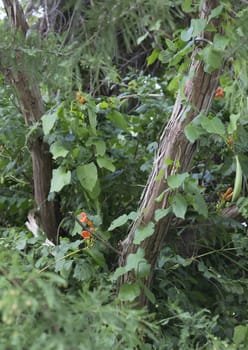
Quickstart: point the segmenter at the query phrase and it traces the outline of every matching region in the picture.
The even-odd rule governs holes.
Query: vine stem
[[[85,248],[81,248],[76,250],[72,252],[71,252],[66,255],[65,255],[49,264],[45,266],[45,267],[38,271],[38,275],[39,274],[45,271],[50,267],[54,265],[58,262],[67,258],[77,253],[78,253],[84,249]]]

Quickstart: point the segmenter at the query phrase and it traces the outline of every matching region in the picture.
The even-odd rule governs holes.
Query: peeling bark
[[[154,162],[152,171],[141,199],[139,210],[142,214],[133,224],[127,237],[122,243],[122,255],[119,261],[119,266],[124,266],[130,253],[135,253],[140,246],[144,249],[146,258],[151,267],[150,273],[144,283],[148,288],[151,287],[154,269],[160,251],[171,223],[171,216],[169,215],[162,219],[156,224],[154,220],[155,210],[169,207],[169,199],[171,195],[167,183],[167,177],[176,173],[184,172],[190,169],[191,163],[196,150],[196,145],[189,142],[184,133],[185,126],[193,120],[201,111],[207,114],[210,108],[218,82],[220,71],[217,70],[210,74],[204,72],[204,63],[195,59],[199,49],[196,45],[192,55],[188,78],[184,90],[186,101],[182,101],[180,94],[178,94],[171,117],[161,137],[157,154]],[[151,221],[155,223],[155,230],[152,236],[143,241],[139,246],[133,243],[134,235],[137,227],[146,225]],[[215,0],[204,0],[201,12],[201,18],[207,18],[213,8],[219,5],[219,1]],[[120,284],[134,281],[135,277],[133,273],[128,273],[120,280]],[[180,168],[175,170],[175,166],[166,166],[165,159],[171,159],[176,164],[180,164]],[[146,305],[148,301],[143,291],[139,299],[140,305]],[[205,39],[212,41],[215,32],[208,32],[203,34]],[[214,20],[216,31],[220,31],[220,20]],[[162,202],[156,202],[156,198],[164,192],[165,193]],[[159,173],[163,168],[164,174],[161,180],[156,180]]]
[[[41,228],[46,234],[49,239],[55,242],[57,233],[57,222],[54,202],[46,200],[49,193],[52,174],[52,158],[50,153],[48,144],[44,142],[42,136],[35,138],[29,142],[32,159],[33,170],[34,192],[35,201],[37,206],[38,218],[38,222]],[[17,67],[5,68],[1,58],[0,60],[1,64],[0,67],[5,77],[15,89],[22,114],[27,125],[31,125],[41,120],[44,110],[41,93],[38,84],[34,83],[32,77],[28,76],[28,72],[21,71],[22,61],[22,54],[17,52],[16,57]],[[25,37],[25,35],[28,29],[28,25],[21,7],[17,0],[3,0],[4,5],[11,27],[15,31],[21,31]]]

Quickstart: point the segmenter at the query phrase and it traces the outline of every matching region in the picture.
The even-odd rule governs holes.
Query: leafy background
[[[93,223],[97,233],[114,247],[126,236],[130,223],[135,217],[139,199],[149,175],[161,132],[170,116],[180,83],[185,77],[193,45],[192,37],[197,36],[205,24],[195,18],[198,10],[197,4],[187,0],[174,2],[146,1],[103,1],[99,0],[82,8],[79,1],[71,1],[61,7],[64,20],[59,15],[54,23],[54,29],[41,38],[37,30],[38,16],[27,13],[29,22],[35,26],[26,40],[9,32],[5,18],[1,22],[1,49],[8,64],[16,64],[14,52],[22,51],[24,59],[22,69],[28,71],[35,81],[39,81],[46,110],[41,123],[26,128],[19,110],[16,94],[1,76],[0,135],[0,233],[0,286],[1,290],[0,311],[0,344],[3,349],[154,349],[246,349],[248,337],[247,312],[247,254],[248,246],[246,221],[248,213],[246,191],[248,135],[247,126],[247,8],[242,2],[223,2],[218,11],[223,17],[224,37],[216,37],[212,47],[203,48],[200,56],[209,72],[218,66],[224,58],[226,63],[220,82],[225,98],[215,99],[209,116],[201,115],[185,129],[185,133],[189,140],[198,142],[198,150],[190,173],[180,174],[168,179],[170,188],[179,190],[172,200],[169,212],[156,212],[157,219],[172,214],[172,224],[158,261],[152,290],[148,291],[152,312],[136,308],[135,299],[141,289],[141,284],[126,285],[118,295],[115,280],[125,272],[119,269],[116,255],[97,239],[87,244],[80,236],[81,228],[72,216],[84,211]],[[56,247],[44,245],[45,238],[41,231],[35,238],[25,225],[28,214],[34,207],[32,181],[32,169],[28,144],[30,137],[38,137],[43,131],[54,160],[53,177],[49,197],[59,202],[61,221],[58,234],[59,243]],[[234,218],[221,215],[223,209],[228,209],[231,204],[220,197],[235,182],[235,155],[239,155],[243,176],[243,187],[237,203],[239,215]],[[140,273],[145,273],[145,262],[142,270],[140,264],[144,258],[140,250],[138,255],[130,257],[126,271],[140,267]],[[138,232],[135,237],[138,243],[153,232],[151,222],[143,233]],[[78,25],[83,18],[84,26]]]

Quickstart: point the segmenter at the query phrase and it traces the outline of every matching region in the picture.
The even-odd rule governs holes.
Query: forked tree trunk
[[[171,216],[167,216],[156,224],[154,220],[155,209],[166,208],[169,206],[170,193],[167,183],[167,177],[174,174],[174,166],[166,166],[165,159],[171,159],[175,163],[180,164],[179,170],[177,167],[177,172],[184,172],[189,170],[191,165],[192,159],[196,150],[196,145],[189,142],[185,135],[184,130],[185,126],[195,118],[201,112],[209,113],[208,112],[212,102],[217,85],[220,71],[217,70],[210,74],[204,72],[204,66],[203,62],[195,59],[199,49],[195,46],[191,59],[191,63],[188,77],[184,90],[186,99],[183,103],[179,93],[171,116],[171,117],[161,137],[157,154],[154,162],[152,171],[142,196],[139,210],[142,214],[133,224],[127,237],[122,243],[122,255],[119,262],[119,266],[124,266],[130,253],[135,253],[140,246],[145,250],[145,258],[151,266],[151,272],[144,282],[148,289],[151,285],[153,274],[157,259],[170,225]],[[152,236],[143,241],[139,246],[133,243],[134,235],[137,227],[146,225],[150,222],[154,222],[155,226],[155,230]],[[215,0],[204,0],[201,12],[201,18],[207,18],[211,11],[218,5],[219,1]],[[135,277],[133,273],[127,273],[120,281],[121,284],[134,281]],[[143,291],[139,300],[140,305],[147,305],[147,299]],[[212,41],[215,32],[207,32],[203,34],[205,39]],[[216,31],[219,31],[220,21],[215,19],[214,24]],[[155,202],[162,192],[166,192],[161,202]],[[162,179],[157,180],[159,172],[163,169],[164,173]]]
[[[34,194],[38,216],[38,222],[41,228],[46,234],[49,239],[55,242],[57,233],[57,224],[55,207],[54,202],[48,201],[48,197],[52,174],[52,160],[48,144],[44,142],[42,136],[30,140],[29,144],[32,157]],[[44,113],[44,108],[41,93],[38,85],[34,83],[32,77],[22,69],[22,54],[16,51],[16,67],[6,67],[6,59],[0,58],[1,65],[1,69],[6,78],[15,89],[21,110],[27,125],[31,125],[39,121]],[[28,29],[28,25],[21,7],[17,0],[3,0],[6,12],[13,31],[20,31],[25,35]]]

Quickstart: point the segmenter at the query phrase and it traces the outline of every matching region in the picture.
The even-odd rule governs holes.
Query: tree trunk
[[[48,144],[44,142],[42,136],[37,137],[30,140],[29,144],[32,157],[34,186],[34,193],[35,201],[37,206],[38,220],[39,225],[46,234],[49,239],[55,242],[57,233],[57,222],[54,202],[48,201],[48,197],[52,175],[52,158],[50,153]],[[21,111],[27,125],[31,125],[40,121],[44,111],[41,93],[39,87],[27,73],[19,67],[22,67],[22,54],[18,51],[16,54],[16,67],[5,67],[1,59],[1,69],[7,80],[9,81],[16,91]],[[12,29],[21,31],[25,37],[25,35],[28,29],[28,25],[21,7],[17,0],[3,0],[4,6],[9,19]]]
[[[154,162],[152,171],[142,196],[139,210],[142,214],[133,224],[127,237],[122,243],[122,255],[119,262],[119,266],[125,266],[129,253],[135,253],[139,247],[143,248],[147,262],[152,266],[149,275],[143,284],[150,288],[157,259],[170,225],[171,217],[172,216],[168,215],[155,224],[155,229],[153,235],[146,239],[139,246],[133,243],[135,231],[140,226],[144,226],[154,221],[155,210],[169,207],[169,200],[171,193],[167,184],[167,176],[175,174],[175,166],[166,166],[165,159],[172,159],[174,164],[180,164],[176,172],[184,172],[189,170],[196,149],[196,145],[189,142],[184,133],[185,126],[195,118],[201,112],[208,113],[212,102],[217,85],[220,71],[216,70],[210,74],[204,72],[204,62],[195,59],[199,49],[196,46],[192,54],[188,78],[184,90],[186,101],[183,102],[179,93],[170,119],[161,137],[157,154]],[[216,0],[205,0],[202,5],[201,18],[207,18],[210,13],[220,2]],[[128,273],[120,280],[120,284],[127,282],[131,283],[135,278],[134,273]],[[144,291],[140,295],[139,302],[142,306],[147,304],[147,299]],[[204,39],[212,41],[215,32],[204,32]],[[219,30],[220,20],[214,20],[214,25],[218,33]],[[165,193],[162,202],[156,202],[156,199],[164,192]],[[156,180],[161,170],[165,171],[162,179]]]

